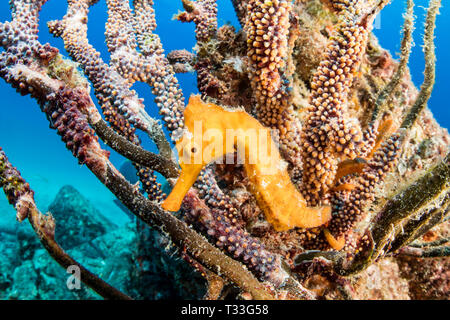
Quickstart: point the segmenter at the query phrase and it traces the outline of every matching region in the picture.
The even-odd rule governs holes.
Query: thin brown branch
[[[390,245],[389,251],[394,252],[399,249],[417,239],[421,236],[427,232],[436,225],[442,222],[444,217],[448,213],[450,204],[450,196],[448,193],[440,204],[439,208],[434,208],[425,212],[426,213],[421,214],[419,218],[413,216],[407,221],[406,221],[398,231],[395,238]]]
[[[346,276],[360,272],[366,269],[371,263],[391,249],[391,245],[401,230],[402,223],[406,222],[413,217],[420,217],[425,213],[439,207],[448,200],[448,195],[450,191],[450,153],[441,162],[432,168],[425,174],[413,182],[406,188],[390,199],[372,223],[371,230],[374,246],[372,251],[361,253],[362,257],[356,256],[350,264],[345,265],[345,259],[340,258],[336,266],[336,271],[340,274]]]
[[[208,283],[208,287],[207,292],[204,297],[204,300],[216,300],[220,299],[222,293],[225,285],[225,281],[219,276],[216,274],[209,271],[208,270],[206,277]]]
[[[55,227],[53,219],[51,216],[45,216],[39,212],[34,203],[30,206],[28,219],[29,221],[44,247],[54,260],[66,270],[69,266],[77,266],[80,271],[80,280],[89,287],[105,299],[116,300],[131,300],[131,297],[130,297],[107,283],[91,272],[65,252],[58,244],[53,237],[49,233],[49,224],[53,224],[53,228]]]
[[[417,242],[415,241],[408,246],[420,248],[427,247],[438,246],[443,245],[449,242],[450,242],[450,238],[448,237],[444,238],[438,239],[437,240],[429,242]]]
[[[441,5],[441,0],[431,0],[427,13],[425,24],[424,46],[425,60],[424,80],[421,86],[419,94],[412,107],[400,127],[408,129],[412,127],[423,109],[426,107],[431,95],[434,86],[435,80],[436,58],[435,54],[434,33],[436,25],[436,17],[439,12],[439,9]]]
[[[104,120],[101,119],[94,123],[92,121],[90,124],[102,141],[117,152],[126,158],[132,161],[156,171],[162,174],[166,178],[176,178],[179,174],[178,166],[173,161],[162,156],[148,151],[130,142],[125,138],[121,136],[108,126]]]
[[[450,246],[440,246],[428,248],[419,248],[409,246],[405,247],[404,247],[399,250],[398,255],[406,256],[410,256],[420,258],[428,258],[445,257],[449,257],[450,255]]]
[[[375,107],[372,116],[372,121],[375,121],[380,113],[384,110],[386,104],[399,87],[402,79],[406,73],[410,55],[413,43],[413,39],[412,35],[414,30],[414,0],[407,0],[407,10],[404,17],[405,18],[403,28],[403,40],[402,38],[400,53],[401,51],[400,61],[396,71],[391,79],[387,85],[383,88],[379,94],[375,103]]]
[[[439,208],[439,204],[447,198],[450,186],[450,155],[447,155],[441,162],[422,177],[417,180],[390,200],[379,215],[372,232],[375,245],[374,258],[378,257],[389,243],[392,241],[393,232],[395,232],[395,226],[398,226],[406,218],[416,215],[420,216],[420,213],[429,210],[429,206],[435,207]]]

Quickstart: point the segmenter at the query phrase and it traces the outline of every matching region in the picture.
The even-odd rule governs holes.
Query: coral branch
[[[248,233],[230,224],[225,220],[213,214],[203,201],[200,200],[194,191],[190,191],[187,195],[183,203],[184,210],[186,213],[188,220],[196,224],[200,224],[202,228],[208,236],[214,240],[216,246],[224,249],[235,259],[242,261],[251,270],[255,271],[258,276],[265,280],[269,280],[279,286],[284,282],[287,277],[282,270],[280,258],[273,255],[269,252],[265,250],[264,246],[256,240],[250,237]]]
[[[348,275],[360,272],[368,267],[372,261],[380,257],[388,251],[390,243],[396,239],[398,233],[402,230],[401,223],[413,217],[422,217],[424,213],[435,208],[440,208],[444,201],[448,200],[448,196],[450,184],[450,155],[447,155],[439,164],[435,166],[422,176],[413,182],[405,189],[401,191],[388,202],[372,223],[371,231],[375,249],[362,259],[356,259],[349,266],[338,267],[338,273]]]
[[[361,176],[357,178],[357,181],[351,183],[356,186],[351,192],[345,191],[336,192],[332,200],[333,206],[333,218],[328,227],[333,237],[337,239],[341,238],[346,233],[354,228],[355,224],[363,218],[363,212],[374,199],[374,189],[377,185],[392,168],[395,164],[401,144],[401,136],[396,134],[386,141],[363,170]]]
[[[91,2],[87,0],[69,1],[68,11],[63,20],[50,22],[48,23],[50,31],[56,36],[60,37],[64,40],[66,49],[75,60],[79,62],[85,73],[93,84],[95,90],[96,96],[104,110],[112,109],[120,114],[128,121],[148,133],[151,138],[155,141],[161,153],[167,157],[171,155],[170,145],[167,141],[160,125],[148,115],[142,102],[137,96],[135,92],[129,89],[130,84],[123,78],[114,69],[103,62],[98,51],[89,44],[87,37],[87,16]]]
[[[201,172],[194,186],[198,190],[199,196],[202,199],[207,203],[211,211],[225,220],[232,225],[236,226],[242,223],[242,217],[235,204],[230,197],[221,190],[214,176],[213,168],[206,167]]]
[[[403,35],[400,52],[401,52],[400,61],[396,71],[392,78],[387,85],[383,88],[379,94],[375,103],[375,107],[372,116],[372,121],[376,121],[379,114],[384,110],[386,102],[388,101],[392,94],[394,94],[400,85],[402,79],[406,73],[410,55],[412,48],[413,44],[414,18],[414,0],[407,0],[407,10],[404,16]]]
[[[338,1],[332,1],[332,5],[339,13],[340,24],[330,41],[325,56],[313,77],[310,101],[311,105],[308,119],[302,134],[302,148],[304,157],[303,168],[303,194],[310,205],[316,205],[325,200],[334,181],[340,158],[348,158],[352,159],[364,154],[366,150],[371,148],[377,132],[371,127],[364,135],[357,120],[347,114],[348,96],[355,74],[360,66],[365,49],[373,17],[369,16],[361,20],[355,20],[358,15],[361,1],[342,2]]]
[[[134,17],[129,5],[129,0],[107,0],[109,18],[106,27],[106,37],[108,49],[111,53],[111,65],[130,83],[137,81],[145,82],[152,87],[152,92],[156,97],[156,101],[166,126],[172,134],[172,139],[177,140],[183,126],[183,119],[184,99],[174,72],[164,54],[159,37],[153,33],[156,26],[152,0],[134,0]],[[139,48],[140,52],[135,49]]]
[[[196,37],[198,42],[208,42],[211,38],[215,36],[217,32],[217,7],[216,0],[198,0],[194,1],[188,0],[182,0],[183,5],[186,11],[178,14],[174,18],[182,22],[189,22],[193,21],[196,25]]]
[[[441,0],[431,0],[427,13],[425,24],[424,44],[425,60],[424,80],[421,86],[419,94],[414,104],[401,125],[402,128],[411,128],[422,111],[426,107],[434,86],[435,80],[436,59],[435,55],[434,32],[436,25],[436,17],[439,11],[441,4]]]
[[[291,101],[291,86],[292,68],[289,59],[292,49],[292,44],[295,38],[291,33],[290,17],[292,10],[292,2],[285,0],[266,1],[256,0],[249,0],[247,6],[247,15],[244,29],[247,34],[247,54],[249,61],[250,80],[256,104],[255,109],[257,119],[264,125],[270,128],[276,129],[275,138],[279,141],[288,161],[296,168],[301,167],[300,144],[300,123],[295,114]],[[297,177],[297,173],[292,173]]]
[[[167,178],[176,178],[179,174],[179,170],[177,165],[169,159],[163,157],[148,151],[130,142],[122,136],[115,133],[102,119],[92,124],[91,125],[101,140],[120,154],[128,159],[141,165],[147,167],[160,173]]]
[[[247,6],[248,0],[232,0],[232,3],[234,7],[237,17],[242,27],[243,26],[244,26],[246,22]]]

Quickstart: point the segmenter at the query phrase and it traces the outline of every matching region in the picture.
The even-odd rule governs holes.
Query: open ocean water
[[[86,167],[78,165],[77,161],[65,147],[56,132],[48,128],[48,123],[35,101],[28,97],[22,97],[5,82],[0,79],[0,146],[4,148],[12,163],[17,166],[36,193],[36,202],[44,213],[60,188],[67,184],[72,185],[91,201],[95,207],[114,222],[120,225],[128,221],[127,215],[113,203],[115,197],[106,189]],[[436,41],[437,71],[436,85],[429,106],[441,126],[448,128],[450,124],[450,110],[447,97],[450,87],[447,77],[450,73],[450,59],[448,53],[450,49],[450,6],[441,8],[441,14],[437,19]],[[161,38],[166,53],[176,49],[191,49],[195,44],[194,25],[172,20],[172,16],[183,8],[180,0],[155,0],[155,7],[158,25],[157,32]],[[382,12],[377,21],[377,29],[373,31],[378,37],[382,46],[390,51],[396,58],[400,47],[402,18],[406,0],[394,0]],[[419,86],[423,79],[424,60],[422,49],[423,22],[428,1],[420,0],[416,2],[415,13],[417,17],[416,28],[414,35],[415,43],[409,64],[414,83]],[[107,18],[105,1],[101,0],[90,10],[89,21],[89,41],[101,52],[103,60],[108,61],[109,57],[104,40],[104,24]],[[42,10],[41,17],[40,39],[42,43],[49,42],[67,56],[61,39],[51,37],[46,26],[47,21],[61,18],[65,14],[66,0],[49,0]],[[219,10],[219,25],[230,23],[239,29],[230,0],[218,0]],[[5,224],[15,224],[15,212],[9,205],[2,191],[0,197],[0,225]],[[145,101],[149,113],[154,116],[158,116],[150,89],[147,85],[137,84],[134,88]],[[193,93],[197,93],[195,74],[177,75],[186,99]],[[10,20],[10,15],[8,1],[0,0],[0,21]],[[113,152],[111,158],[118,168],[125,160]],[[149,149],[154,151],[154,146],[148,142],[143,143]]]

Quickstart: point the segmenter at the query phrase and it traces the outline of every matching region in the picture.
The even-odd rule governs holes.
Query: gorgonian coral
[[[445,237],[449,181],[448,134],[438,126],[426,108],[434,82],[434,28],[440,0],[431,0],[427,13],[424,42],[426,59],[425,80],[418,93],[408,77],[407,65],[413,26],[413,0],[408,0],[400,64],[379,46],[371,32],[374,17],[388,1],[344,1],[232,0],[242,31],[227,25],[218,27],[216,0],[182,0],[184,11],[174,16],[178,21],[195,23],[197,44],[194,51],[178,50],[165,54],[157,33],[153,0],[106,0],[108,13],[105,36],[111,59],[107,64],[87,38],[88,9],[98,0],[67,0],[67,13],[61,20],[48,22],[50,32],[64,41],[65,48],[82,72],[49,44],[40,44],[38,37],[39,13],[46,0],[11,0],[12,20],[0,24],[0,76],[22,94],[33,96],[69,150],[140,220],[156,228],[180,248],[180,255],[206,278],[210,286],[208,297],[220,297],[225,286],[230,283],[239,288],[241,296],[262,299],[352,298],[351,282],[343,278],[365,270],[372,262],[396,251],[401,255],[448,255],[445,238],[429,244],[413,242],[442,221],[441,232]],[[77,263],[56,244],[53,237],[55,221],[37,210],[30,187],[0,150],[0,185],[17,211],[19,220],[29,219],[47,249],[60,264]],[[138,173],[139,184],[131,185],[114,166],[99,140],[132,161]],[[158,120],[151,118],[142,100],[132,88],[137,81],[150,86],[164,124],[169,133],[167,139]],[[196,71],[200,96],[192,96],[187,107],[175,73]],[[106,298],[130,298],[83,269],[87,284]],[[158,146],[159,155],[143,149],[138,133],[144,131]],[[154,171],[160,172],[173,189],[166,199]],[[91,84],[101,110],[97,109],[89,94]],[[176,144],[179,154],[178,162],[171,149],[171,141]],[[317,290],[317,280],[326,290]]]

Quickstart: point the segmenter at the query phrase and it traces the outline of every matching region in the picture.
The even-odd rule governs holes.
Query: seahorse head
[[[179,164],[181,168],[181,174],[172,192],[163,204],[163,208],[170,211],[175,211],[179,210],[183,198],[186,193],[193,184],[203,168],[208,164],[216,160],[221,159],[228,149],[230,153],[234,152],[234,146],[231,145],[227,148],[225,141],[225,133],[227,120],[226,111],[222,108],[213,104],[203,102],[199,95],[192,95],[184,112],[185,122],[185,128],[183,136],[177,141],[176,146],[179,158]]]

